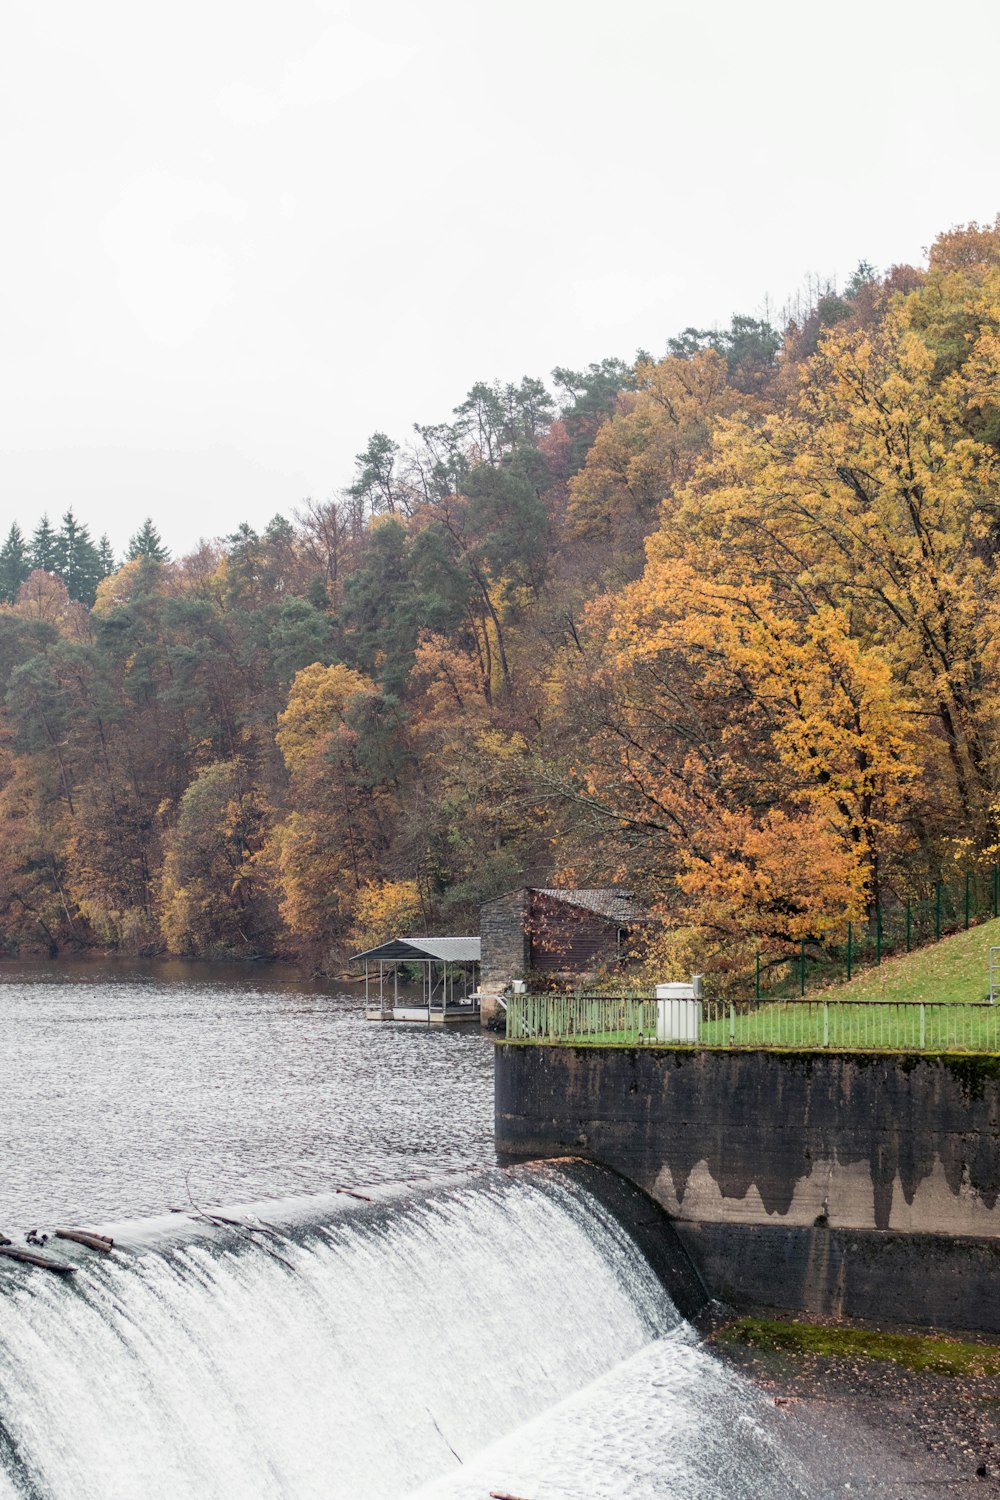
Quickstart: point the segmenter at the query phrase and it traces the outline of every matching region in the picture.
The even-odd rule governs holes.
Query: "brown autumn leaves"
[[[208,549],[176,564],[131,564],[103,584],[94,612],[69,604],[58,580],[35,574],[0,620],[0,665],[6,680],[0,809],[0,932],[20,952],[75,943],[169,952],[299,954],[320,965],[396,929],[474,927],[477,902],[519,882],[619,883],[642,893],[666,918],[657,958],[739,968],[758,943],[771,952],[836,938],[873,903],[922,893],[938,877],[996,859],[1000,767],[997,548],[1000,531],[1000,231],[972,226],[940,237],[923,271],[903,267],[827,300],[750,379],[711,344],[637,365],[587,430],[566,410],[486,453],[471,441],[452,481],[387,491],[404,495],[340,536],[337,568],[315,566],[332,518],[316,507],[275,544]]]

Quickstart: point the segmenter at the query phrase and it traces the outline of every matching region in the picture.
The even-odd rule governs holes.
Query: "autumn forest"
[[[923,895],[937,880],[996,861],[1000,829],[1000,228],[971,225],[941,235],[922,266],[860,267],[844,289],[826,288],[788,319],[735,316],[727,330],[683,330],[661,352],[472,389],[446,423],[368,440],[347,489],[171,559],[152,519],[138,528],[123,563],[72,514],[25,537],[14,525],[0,553],[0,944],[12,955],[94,948],[209,956],[284,956],[335,971],[348,953],[397,931],[477,931],[479,902],[522,884],[625,885],[657,911],[656,960],[734,972],[754,953],[834,941],[874,906]]]

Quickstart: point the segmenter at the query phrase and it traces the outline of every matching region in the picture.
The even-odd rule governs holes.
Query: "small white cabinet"
[[[657,985],[655,993],[657,1006],[656,1041],[669,1042],[698,1043],[702,1019],[701,988],[700,976],[694,976],[691,983],[666,983]]]

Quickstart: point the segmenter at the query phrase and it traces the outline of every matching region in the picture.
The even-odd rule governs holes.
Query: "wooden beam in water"
[[[110,1253],[114,1243],[111,1238],[87,1231],[72,1229],[56,1229],[54,1233],[55,1237],[81,1244],[88,1248],[104,1253]]]
[[[51,1271],[61,1275],[75,1274],[77,1268],[71,1264],[53,1259],[48,1256],[41,1255],[29,1250],[24,1250],[14,1247],[0,1247],[0,1256],[39,1268]]]

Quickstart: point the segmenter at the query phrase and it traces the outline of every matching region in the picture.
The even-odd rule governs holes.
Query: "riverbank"
[[[811,1444],[819,1434],[850,1455],[855,1473],[886,1482],[886,1494],[904,1497],[1000,1496],[1000,1346],[971,1337],[890,1332],[864,1324],[802,1323],[773,1317],[763,1320],[744,1318],[722,1325],[708,1339],[717,1356],[762,1388],[787,1418],[789,1440],[807,1463]]]

